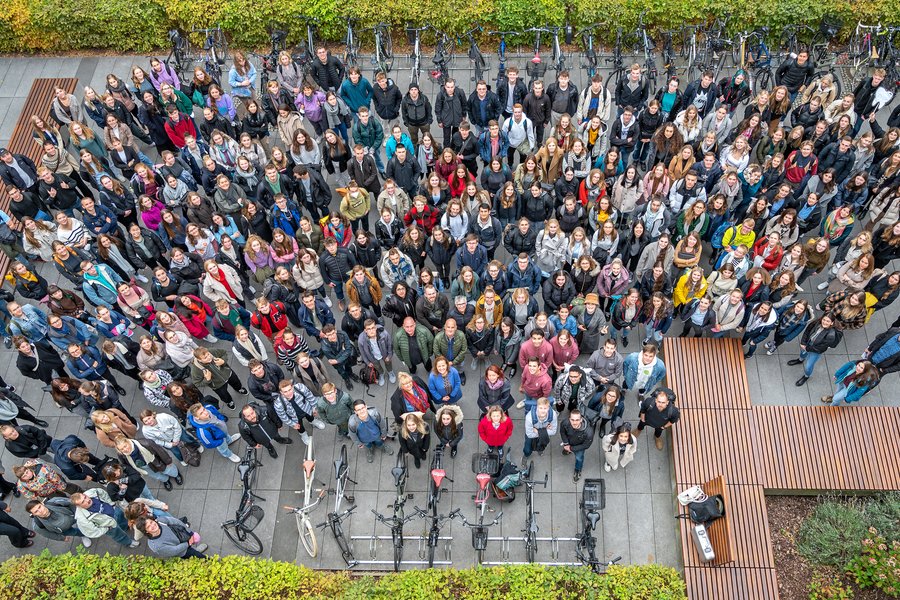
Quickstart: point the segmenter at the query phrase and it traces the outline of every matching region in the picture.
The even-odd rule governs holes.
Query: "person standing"
[[[358,346],[361,360],[367,364],[370,369],[374,369],[378,376],[377,380],[378,386],[385,386],[384,374],[386,370],[391,383],[396,383],[396,376],[392,371],[393,346],[389,334],[372,319],[367,319],[364,323],[364,331],[358,336]]]
[[[666,368],[664,363],[657,355],[657,347],[653,344],[645,344],[641,351],[629,354],[623,363],[624,383],[623,389],[628,390],[633,389],[637,390],[638,402],[642,401],[646,392],[655,388],[656,385],[662,381],[666,374]]]
[[[463,439],[463,413],[461,408],[455,404],[446,404],[436,411],[434,422],[434,426],[433,430],[437,438],[436,448],[450,447],[450,457],[453,458],[457,455],[459,442]]]
[[[328,424],[335,425],[340,436],[349,437],[348,423],[353,412],[352,399],[348,393],[338,388],[333,383],[326,381],[321,386],[322,395],[317,401],[317,411],[321,419]]]
[[[179,557],[183,559],[192,558],[204,559],[208,557],[203,552],[209,547],[205,544],[200,542],[200,537],[198,533],[191,531],[185,523],[177,518],[165,516],[142,516],[137,519],[135,528],[146,536],[149,549],[155,554],[163,558]]]
[[[634,436],[638,437],[645,427],[650,427],[654,428],[655,445],[658,450],[662,450],[664,445],[662,438],[663,431],[672,427],[680,419],[680,410],[674,405],[675,395],[670,388],[660,387],[641,402],[640,409],[640,422]]]
[[[842,365],[835,373],[834,378],[836,389],[833,395],[821,396],[822,403],[828,403],[832,406],[840,406],[842,402],[849,404],[856,402],[879,384],[880,378],[878,368],[871,362],[867,360],[851,360]]]
[[[551,104],[551,125],[555,127],[564,113],[571,117],[577,114],[579,98],[578,89],[570,80],[570,75],[567,69],[559,72],[556,82],[550,85],[547,90],[547,95]]]
[[[374,452],[376,448],[389,455],[393,455],[393,450],[384,442],[389,438],[388,425],[386,420],[376,408],[367,406],[364,400],[359,399],[353,402],[353,416],[349,418],[348,428],[351,439],[358,443],[360,448],[366,446],[366,459],[368,463],[374,462]]]
[[[27,502],[25,508],[32,518],[32,527],[34,531],[51,540],[68,542],[73,537],[79,537],[85,548],[91,547],[93,541],[81,532],[76,525],[75,507],[70,498],[62,497],[52,497],[42,501],[35,499]]]
[[[862,358],[872,362],[878,370],[882,377],[886,375],[900,370],[900,327],[891,327],[873,340],[863,353]]]
[[[558,432],[559,426],[559,415],[551,406],[548,398],[542,396],[525,414],[525,440],[523,450],[522,468],[527,467],[528,461],[534,450],[541,456],[550,442],[550,438]]]
[[[18,548],[26,548],[35,544],[31,538],[35,537],[35,533],[25,527],[9,514],[10,510],[10,506],[4,501],[0,501],[0,536],[5,536],[9,538],[13,547]]]
[[[228,390],[229,386],[242,395],[247,395],[248,391],[243,386],[239,379],[228,364],[227,359],[227,351],[219,348],[208,349],[204,347],[194,348],[194,359],[191,363],[191,376],[192,382],[197,388],[209,387],[222,401],[229,408],[233,410],[236,406]]]
[[[325,359],[336,371],[343,380],[348,390],[353,390],[352,380],[358,380],[357,376],[352,372],[352,368],[355,364],[358,352],[351,342],[349,336],[343,331],[338,331],[333,324],[328,324],[322,327],[321,350],[321,354]]]
[[[626,466],[632,462],[637,450],[637,438],[632,434],[630,424],[625,423],[603,438],[602,447],[605,457],[604,471],[609,472],[612,470],[616,470],[620,467],[624,470]]]
[[[423,365],[427,373],[432,369],[431,353],[434,337],[425,326],[419,324],[412,316],[408,316],[403,319],[402,327],[397,330],[394,335],[393,344],[397,357],[408,368],[410,373],[416,373],[418,365]]]
[[[402,424],[400,428],[400,436],[399,443],[401,453],[410,454],[414,460],[414,464],[417,469],[421,467],[421,462],[427,458],[427,452],[430,446],[430,431],[423,419],[423,414],[419,412],[411,412],[402,415]]]
[[[787,364],[793,366],[804,364],[804,373],[794,384],[799,387],[805,384],[811,376],[817,362],[826,351],[837,347],[843,337],[843,332],[835,326],[835,320],[833,314],[827,313],[809,322],[801,335],[799,357],[788,361]]]
[[[272,442],[277,442],[281,444],[291,444],[292,440],[281,435],[278,431],[279,427],[269,415],[269,408],[255,403],[249,403],[242,408],[238,428],[239,433],[244,441],[250,446],[255,446],[256,448],[265,447],[272,458],[277,460],[278,454]]]
[[[463,90],[456,88],[456,81],[452,78],[447,80],[439,92],[434,108],[434,116],[443,132],[443,147],[449,147],[453,136],[458,130],[467,113],[467,104]]]
[[[188,423],[194,427],[196,436],[204,448],[214,448],[224,457],[235,463],[241,462],[240,457],[233,453],[227,446],[241,438],[240,434],[229,435],[227,429],[227,417],[218,412],[212,404],[204,405],[198,402],[190,407],[187,419]]]
[[[488,452],[497,453],[501,460],[504,455],[504,447],[511,437],[513,430],[513,424],[512,420],[503,410],[500,406],[493,405],[487,408],[483,417],[479,422],[478,429],[479,437],[488,447]]]
[[[461,384],[465,386],[466,378],[463,366],[468,350],[466,337],[464,333],[458,330],[456,321],[452,318],[448,318],[445,323],[443,329],[434,336],[433,351],[434,357],[443,356],[458,370],[460,376]]]
[[[592,445],[594,434],[594,428],[582,415],[578,408],[570,411],[568,420],[563,421],[560,425],[560,432],[562,451],[564,455],[575,454],[575,463],[573,477],[573,482],[577,483],[580,479],[583,466],[585,451]]]
[[[107,535],[121,545],[135,549],[140,543],[129,536],[127,521],[121,508],[114,504],[106,490],[99,488],[91,488],[82,493],[74,493],[70,498],[75,509],[75,517],[77,529],[86,537],[94,539]]]
[[[317,429],[325,429],[325,423],[317,417],[316,402],[315,397],[309,389],[301,383],[295,383],[289,379],[284,379],[279,384],[279,394],[274,403],[275,410],[280,420],[286,425],[298,431],[304,444],[309,444],[311,440],[302,421],[307,421]]]

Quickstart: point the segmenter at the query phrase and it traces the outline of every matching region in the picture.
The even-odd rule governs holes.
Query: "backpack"
[[[723,239],[727,231],[731,228],[736,226],[736,222],[731,222],[726,220],[721,223],[714,233],[711,239],[711,244],[714,249],[723,249]]]
[[[715,495],[698,502],[691,502],[688,506],[688,516],[692,522],[707,526],[712,522],[725,515],[725,510],[724,501],[722,495]]]
[[[359,372],[359,378],[362,383],[368,387],[369,386],[377,384],[378,380],[378,374],[375,368],[368,365],[364,365]]]

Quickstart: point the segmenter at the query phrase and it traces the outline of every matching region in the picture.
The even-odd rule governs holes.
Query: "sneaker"
[[[348,391],[352,391],[354,388],[353,383],[348,379],[347,379],[343,381],[347,390]]]
[[[84,547],[87,548],[91,547],[92,544],[92,540],[90,538],[82,536],[81,538],[81,542]]]
[[[140,542],[136,540],[132,540],[132,541],[129,545],[130,548],[135,548],[139,546],[140,544]]]
[[[251,286],[249,288],[250,294],[254,295],[257,293],[257,289],[255,287]]]
[[[478,366],[478,360],[477,358],[473,358],[471,361],[470,368],[472,370],[476,370]]]
[[[229,445],[235,442],[241,438],[240,434],[234,434],[230,436],[228,443]]]
[[[183,467],[187,467],[190,465],[184,461],[180,461],[181,466]]]
[[[243,387],[241,387],[238,391],[239,394],[244,395],[248,395],[249,393],[247,389]]]
[[[378,386],[379,386],[383,387],[385,384],[385,380],[383,375],[379,375],[377,382]]]
[[[823,282],[817,285],[817,289],[821,291],[827,289],[827,286],[828,288],[830,282],[826,280],[826,281]]]
[[[305,445],[309,445],[311,443],[311,439],[309,435],[309,434],[304,431],[300,435],[301,440]]]
[[[627,336],[623,336],[622,341],[622,343],[623,347],[627,347],[629,345],[629,341]]]
[[[312,421],[312,425],[316,428],[320,430],[323,430],[326,426],[324,422],[320,419],[317,418]]]
[[[575,470],[573,476],[573,483],[577,483],[580,480],[581,476],[581,472],[577,470]]]
[[[517,402],[516,407],[517,409],[521,409],[524,408],[525,404],[525,401],[523,400],[519,400],[521,401]]]
[[[5,389],[10,392],[14,392],[16,391],[16,387],[11,385],[7,385]]]
[[[208,545],[202,542],[197,544],[193,547],[196,551],[201,553],[206,551],[207,549],[208,551]]]
[[[374,449],[371,447],[366,447],[366,459],[367,463],[373,463],[374,461]]]
[[[765,346],[766,348],[766,354],[770,356],[774,354],[777,348],[774,344],[773,342],[767,342]]]
[[[276,459],[278,458],[278,454],[274,447],[268,447],[268,452],[271,458]]]
[[[228,458],[231,462],[236,463],[240,463],[241,461],[240,457],[235,454],[231,454]]]
[[[200,453],[201,454],[205,451],[205,447],[203,445],[199,445],[197,448],[199,454]]]
[[[230,409],[231,410],[235,410],[236,407],[234,402],[232,401],[226,403],[226,407]]]
[[[396,384],[396,376],[393,372],[389,372],[388,376],[389,378],[390,383],[394,384],[395,382]]]
[[[139,273],[138,272],[135,276],[136,280],[141,282],[142,283],[148,283],[149,279],[145,276]]]
[[[12,342],[11,338],[5,337],[3,342],[5,347],[5,348],[10,349],[12,348]]]
[[[205,339],[203,340],[210,343],[214,343],[219,341],[219,339],[211,334],[202,339]]]
[[[330,297],[326,296],[324,299],[325,304],[326,304],[330,309],[333,305],[332,301]]]
[[[604,471],[608,473],[609,472],[611,472],[611,466],[607,463],[605,463],[604,466]]]

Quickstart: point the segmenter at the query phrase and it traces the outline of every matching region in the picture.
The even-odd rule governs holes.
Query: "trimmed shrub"
[[[823,15],[841,18],[845,24],[844,37],[856,22],[900,24],[900,11],[896,11],[896,0],[821,0],[760,0],[754,3],[741,3],[734,0],[658,0],[649,4],[640,0],[572,0],[529,0],[523,3],[512,0],[383,0],[375,3],[364,0],[311,0],[301,3],[285,0],[274,0],[261,4],[243,0],[146,0],[140,3],[121,0],[7,0],[0,22],[0,52],[66,51],[93,48],[108,49],[120,52],[144,52],[167,47],[166,32],[172,28],[189,29],[220,24],[235,47],[264,47],[268,41],[268,29],[273,23],[288,27],[291,42],[298,42],[303,34],[297,17],[303,14],[320,19],[320,32],[326,41],[340,42],[345,24],[344,15],[353,15],[364,28],[383,21],[394,25],[398,38],[405,23],[429,23],[458,36],[477,22],[487,29],[520,29],[541,25],[562,25],[568,17],[575,28],[594,22],[611,23],[607,30],[597,29],[598,36],[608,41],[614,38],[616,26],[633,29],[641,12],[647,10],[644,22],[652,30],[680,27],[683,23],[703,23],[712,15],[732,14],[728,29],[734,31],[767,25],[776,36],[784,25],[802,20],[815,26]],[[371,34],[363,34],[363,42],[370,42]]]
[[[234,556],[205,561],[162,560],[139,556],[99,556],[86,553],[53,555],[46,550],[40,554],[11,559],[0,565],[0,586],[6,598],[105,600],[235,600],[328,598],[354,600],[419,600],[423,598],[458,598],[493,600],[499,597],[512,597],[521,600],[549,600],[575,598],[590,598],[598,600],[686,600],[685,585],[674,569],[654,565],[642,566],[611,567],[607,575],[599,576],[584,568],[550,568],[534,565],[458,570],[415,570],[378,577],[365,575],[352,578],[345,572],[321,572],[288,563]]]

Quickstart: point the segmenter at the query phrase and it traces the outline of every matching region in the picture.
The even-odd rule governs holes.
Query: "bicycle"
[[[849,57],[850,79],[848,83],[852,90],[861,81],[868,76],[869,69],[878,59],[879,55],[874,36],[881,30],[881,25],[868,25],[858,22],[849,45]]]
[[[342,444],[338,460],[334,462],[335,482],[335,502],[333,510],[327,514],[327,521],[318,525],[319,529],[330,528],[341,551],[342,556],[349,568],[356,566],[357,562],[354,557],[349,541],[343,530],[343,521],[349,517],[356,508],[354,496],[346,494],[346,482],[357,483],[349,477],[349,465],[347,457],[347,445]],[[343,499],[353,506],[342,512],[341,507]]]
[[[189,56],[190,52],[190,47],[188,39],[177,29],[173,29],[168,32],[167,37],[170,41],[171,47],[168,57],[164,61],[166,65],[173,69],[182,77],[186,74],[190,66],[191,60]]]
[[[526,74],[529,77],[528,88],[531,89],[533,82],[538,79],[542,79],[547,69],[547,64],[544,63],[540,55],[541,40],[541,36],[545,29],[539,28],[531,28],[524,31],[527,33],[532,31],[535,35],[535,39],[533,48],[534,54],[526,66]]]
[[[305,39],[302,44],[297,46],[292,56],[293,60],[302,71],[304,75],[304,80],[311,81],[312,70],[313,62],[316,58],[317,34],[318,19],[306,16],[302,16],[298,18],[304,22],[306,31]]]
[[[432,81],[442,86],[450,79],[449,70],[449,64],[452,60],[454,45],[453,41],[445,32],[436,32],[436,41],[435,52],[432,61],[434,68],[430,71],[429,76]]]
[[[391,529],[393,549],[393,561],[394,571],[398,573],[402,557],[404,540],[403,535],[403,525],[418,514],[404,515],[404,508],[407,497],[405,489],[408,474],[407,459],[407,454],[399,451],[395,467],[391,471],[397,492],[396,498],[391,506],[394,512],[390,519],[373,509],[371,510],[377,520]]]
[[[506,58],[507,44],[505,39],[507,35],[516,35],[518,32],[502,31],[488,31],[489,35],[499,35],[498,56],[498,69],[496,81],[497,88],[505,84],[507,80],[506,67]]]
[[[650,93],[654,93],[656,88],[656,83],[658,76],[658,70],[655,63],[654,55],[655,43],[648,33],[646,28],[643,23],[645,12],[639,14],[637,26],[635,33],[640,43],[640,50],[643,54],[644,58],[643,70],[648,81]]]
[[[598,23],[581,30],[577,35],[581,39],[584,50],[584,57],[586,62],[582,65],[587,74],[589,80],[599,71],[599,60],[597,51],[595,49],[595,43],[593,30],[601,24]]]
[[[686,26],[682,28],[682,42],[680,50],[681,57],[686,60],[685,72],[685,76],[688,81],[692,81],[695,79],[694,74],[695,70],[701,73],[706,69],[705,63],[701,62],[700,51],[698,40],[699,31],[697,26]]]
[[[457,516],[461,521],[463,526],[472,530],[472,543],[476,556],[476,565],[482,565],[484,554],[488,540],[489,528],[499,523],[503,515],[502,511],[489,523],[484,522],[485,511],[495,511],[487,505],[491,494],[491,486],[492,474],[498,472],[500,465],[500,458],[498,454],[493,453],[475,454],[472,462],[473,470],[476,474],[476,481],[479,489],[473,497],[478,514],[477,522],[473,524],[467,521],[464,515],[458,512]]]
[[[314,527],[309,517],[309,513],[316,507],[328,492],[327,488],[320,489],[318,494],[313,500],[312,496],[316,462],[313,457],[313,444],[311,440],[307,445],[306,457],[302,464],[304,477],[304,506],[298,507],[285,506],[284,509],[295,514],[300,539],[306,551],[310,557],[316,557],[318,552],[318,545]],[[301,493],[296,490],[296,494]]]
[[[202,52],[200,52],[194,62],[202,62],[207,73],[220,81],[222,77],[222,66],[225,64],[227,56],[227,43],[224,33],[219,26],[212,28],[193,29],[191,33],[200,33],[204,34],[204,40],[202,46]]]
[[[473,66],[474,72],[474,77],[470,80],[476,82],[484,80],[484,73],[488,67],[487,60],[481,51],[475,38],[475,33],[479,33],[483,31],[483,27],[477,26],[465,33],[469,45],[468,50],[468,57]]]
[[[712,70],[714,81],[717,80],[729,54],[733,49],[733,42],[729,39],[725,35],[730,15],[726,14],[724,18],[716,18],[705,32],[705,38],[703,62],[705,68],[700,70],[701,74],[706,70]]]
[[[576,556],[585,566],[589,566],[595,573],[600,573],[603,565],[618,562],[622,557],[615,558],[609,563],[603,563],[596,557],[596,538],[592,535],[601,516],[600,511],[605,508],[605,482],[601,479],[586,479],[582,492],[582,497],[579,503],[581,528],[576,541]]]
[[[625,75],[623,44],[623,33],[622,28],[616,28],[616,37],[612,52],[612,57],[605,59],[605,62],[612,65],[612,71],[607,78],[605,85],[609,93],[614,96],[614,92],[618,87],[621,80]],[[614,90],[609,90],[610,82],[614,82],[615,87]]]
[[[279,29],[272,29],[270,32],[270,50],[268,54],[264,55],[253,52],[248,53],[259,61],[260,84],[260,89],[265,90],[268,82],[271,78],[270,73],[275,74],[277,70],[279,54],[286,49],[285,43],[287,35],[286,31]]]
[[[782,53],[788,57],[796,57],[799,51],[808,45],[800,41],[800,36],[812,32],[815,36],[815,30],[807,24],[788,24],[783,28],[779,43]]]
[[[433,566],[435,550],[439,541],[440,523],[440,518],[438,514],[438,504],[440,500],[441,492],[441,484],[445,479],[452,482],[453,480],[446,476],[446,472],[442,466],[444,447],[438,446],[434,448],[434,453],[431,464],[429,485],[427,503],[426,507],[432,514],[425,516],[432,520],[432,527],[428,534],[427,547],[428,561],[429,567]]]
[[[262,508],[254,503],[254,500],[266,500],[252,492],[257,480],[256,469],[263,465],[257,458],[256,448],[251,446],[247,450],[238,468],[243,490],[239,506],[235,514],[235,518],[222,523],[221,526],[229,540],[247,554],[255,556],[261,554],[263,550],[262,543],[254,531],[265,515]]]
[[[375,53],[371,60],[375,68],[375,73],[381,72],[387,75],[391,70],[394,58],[390,30],[390,25],[383,23],[379,23],[372,28],[374,33],[375,43]]]
[[[748,86],[755,95],[763,90],[771,89],[774,77],[773,70],[773,57],[765,41],[765,37],[768,33],[768,28],[764,27],[748,32],[742,32],[737,35],[735,46],[738,52],[737,64],[739,68],[746,73]],[[744,100],[745,106],[749,101],[749,97]]]
[[[566,69],[566,65],[565,62],[566,58],[559,41],[559,32],[564,29],[561,27],[549,27],[549,32],[553,35],[552,54],[552,63],[551,68],[558,74]]]
[[[673,77],[677,76],[678,69],[676,66],[676,53],[674,49],[673,38],[673,30],[667,30],[662,33],[663,37],[662,48],[661,54],[664,74],[667,81]]]
[[[526,486],[526,513],[525,528],[522,530],[525,535],[526,558],[529,563],[534,563],[537,550],[537,536],[539,529],[536,520],[536,515],[539,514],[534,508],[534,486],[542,483],[545,489],[547,487],[549,474],[545,472],[545,476],[543,482],[537,481],[530,478],[535,464],[531,461],[521,480]]]
[[[427,30],[427,27],[421,27],[417,28],[411,27],[407,27],[406,31],[412,47],[412,51],[410,55],[411,67],[411,82],[417,85],[419,84],[419,78],[421,70],[421,33]]]
[[[344,41],[345,48],[343,56],[343,63],[347,66],[358,66],[359,59],[360,43],[354,27],[356,20],[352,17],[347,17],[347,26]]]

